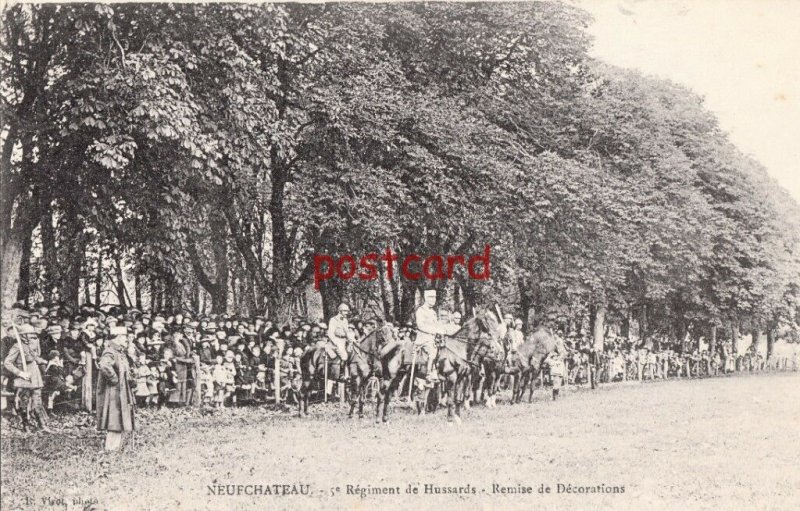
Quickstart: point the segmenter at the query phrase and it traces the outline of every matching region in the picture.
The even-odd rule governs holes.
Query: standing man
[[[435,356],[435,343],[436,335],[447,335],[451,330],[446,324],[442,324],[438,321],[436,312],[434,308],[436,301],[437,293],[435,289],[424,291],[424,303],[415,311],[415,317],[417,333],[415,341],[415,345],[422,348],[425,352],[427,356],[426,369],[426,377],[429,383],[435,382],[436,378],[432,370]]]
[[[135,399],[131,386],[135,379],[129,365],[126,352],[127,340],[127,329],[123,327],[112,327],[110,333],[111,339],[106,343],[98,364],[100,372],[97,385],[97,430],[106,431],[105,450],[119,450],[122,444],[122,436],[125,431],[134,431],[134,407]]]
[[[340,359],[339,370],[334,376],[334,379],[339,379],[339,374],[343,375],[343,369],[348,357],[347,350],[347,346],[348,342],[354,342],[355,339],[350,329],[348,319],[350,312],[350,307],[345,303],[341,303],[338,308],[338,314],[332,318],[328,323],[327,332],[329,343],[333,346],[333,350],[328,349],[329,355],[336,356]]]
[[[38,354],[38,342],[34,328],[28,324],[23,324],[13,328],[17,329],[18,342],[12,345],[4,361],[4,368],[15,377],[14,386],[19,392],[19,403],[18,416],[20,417],[23,431],[27,431],[30,423],[30,416],[35,417],[42,431],[50,432],[48,425],[48,417],[44,409],[41,392],[43,385],[43,379],[38,364],[47,364]]]

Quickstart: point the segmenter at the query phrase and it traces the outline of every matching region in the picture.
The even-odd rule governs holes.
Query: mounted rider
[[[453,333],[453,325],[445,324],[439,322],[434,307],[436,303],[437,293],[435,289],[424,291],[424,303],[415,311],[416,333],[416,337],[414,344],[425,352],[427,356],[426,369],[426,375],[428,382],[432,382],[437,381],[433,371],[433,365],[436,352],[436,348],[435,343],[437,335],[447,335]]]
[[[506,364],[511,364],[512,355],[516,354],[519,347],[524,343],[523,324],[522,320],[518,318],[514,319],[510,314],[506,314],[505,320],[508,327],[506,339],[507,351]]]
[[[339,359],[339,374],[343,374],[340,369],[343,369],[348,357],[347,349],[348,343],[355,342],[355,337],[350,327],[348,320],[350,309],[349,305],[345,303],[341,303],[338,308],[338,314],[330,319],[328,323],[327,333],[328,341],[326,348],[328,355],[330,359]]]

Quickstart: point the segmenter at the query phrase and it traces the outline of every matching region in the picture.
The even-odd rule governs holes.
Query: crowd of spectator
[[[293,402],[300,372],[299,359],[308,347],[327,340],[325,322],[302,321],[280,326],[262,316],[248,318],[232,315],[153,314],[136,310],[112,310],[105,313],[86,306],[75,315],[60,307],[40,307],[30,310],[17,308],[3,323],[2,346],[2,377],[3,409],[11,414],[18,403],[6,356],[19,339],[15,329],[34,333],[31,349],[35,354],[43,380],[42,399],[47,410],[75,410],[85,405],[93,391],[98,373],[98,361],[111,328],[124,326],[128,333],[127,353],[135,380],[133,389],[138,407],[177,406],[202,403],[218,407],[282,400]],[[676,345],[664,343],[637,344],[610,334],[603,351],[594,352],[589,339],[573,335],[566,338],[568,383],[587,383],[592,376],[599,382],[711,376],[738,371],[759,371],[767,369],[797,370],[797,357],[767,360],[754,350],[736,354],[729,343],[721,343],[715,352],[680,349]],[[353,320],[349,326],[353,338],[359,338],[376,327],[374,320]],[[407,325],[398,329],[399,340],[413,340],[413,326]]]
[[[568,354],[565,361],[567,366],[569,383],[586,383],[590,377],[590,364],[596,373],[596,382],[602,383],[637,380],[651,380],[671,378],[692,378],[716,376],[738,372],[757,372],[767,370],[798,370],[798,356],[796,351],[790,356],[773,356],[768,359],[753,346],[742,352],[735,352],[731,339],[721,342],[712,350],[702,342],[685,343],[665,340],[661,342],[638,343],[610,334],[606,340],[602,351],[595,354],[591,347],[591,340],[571,336],[566,343]]]
[[[78,314],[69,316],[59,307],[42,307],[32,310],[15,309],[12,320],[5,321],[2,337],[2,361],[17,341],[13,328],[30,327],[36,335],[32,349],[41,359],[40,369],[44,379],[43,393],[46,409],[79,409],[86,400],[82,394],[95,388],[99,359],[111,328],[124,325],[128,332],[127,354],[135,377],[133,389],[138,407],[158,407],[205,403],[220,407],[271,401],[278,394],[282,400],[293,402],[300,370],[299,359],[307,347],[325,341],[327,328],[324,322],[299,321],[291,326],[279,326],[263,316],[245,318],[234,315],[153,314],[134,310],[105,313],[86,307]],[[4,410],[14,399],[13,376],[4,365],[2,383]],[[361,337],[376,326],[373,320],[355,320],[349,327],[354,338]],[[401,340],[410,338],[410,329],[404,327],[399,330]]]

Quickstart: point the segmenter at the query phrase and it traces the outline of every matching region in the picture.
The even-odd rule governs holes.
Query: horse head
[[[396,330],[392,324],[387,322],[380,327],[375,330],[377,346],[384,346],[390,343],[395,342],[396,338]]]
[[[493,311],[489,309],[483,309],[478,311],[461,326],[460,330],[453,335],[453,337],[465,339],[469,340],[474,343],[480,343],[484,344],[492,350],[498,353],[503,353],[501,341],[505,337],[507,330],[505,323],[498,319]]]

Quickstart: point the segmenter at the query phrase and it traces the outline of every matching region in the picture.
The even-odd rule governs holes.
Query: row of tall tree
[[[370,282],[326,280],[320,291],[326,317],[344,297],[372,304],[385,316],[405,322],[421,285],[437,285],[451,305],[468,312],[479,303],[497,301],[531,321],[552,316],[602,339],[607,323],[637,327],[642,335],[737,335],[740,327],[773,335],[780,328],[796,329],[800,302],[800,209],[755,160],[739,153],[695,93],[677,85],[599,63],[588,57],[587,14],[570,5],[547,1],[520,4],[266,5],[13,5],[2,13],[2,291],[4,304],[35,297],[73,304],[92,299],[87,282],[95,282],[96,300],[105,272],[123,283],[123,265],[136,281],[134,300],[118,287],[122,303],[140,302],[144,291],[158,308],[197,307],[200,290],[211,299],[212,311],[267,312],[281,322],[304,300],[312,277],[312,254],[362,254],[390,247],[400,254],[471,253],[492,245],[492,281],[484,284],[458,272],[454,281],[408,281],[399,277]]]

